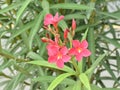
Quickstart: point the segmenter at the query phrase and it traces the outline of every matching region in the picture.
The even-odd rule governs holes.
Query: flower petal
[[[82,58],[81,54],[80,54],[76,55],[76,57],[77,61],[81,61],[82,59]]]
[[[75,55],[75,50],[76,52],[75,48],[72,48],[70,49],[68,54],[73,55]]]
[[[65,62],[67,62],[72,58],[68,55],[64,55],[62,58],[62,60]]]
[[[54,17],[54,20],[57,21],[58,21],[59,16],[58,13],[59,12],[57,12]]]
[[[88,46],[88,42],[85,40],[83,40],[80,45],[80,47],[85,48],[89,47]]]
[[[72,41],[73,47],[78,47],[80,44],[79,40],[74,40]]]
[[[48,62],[51,63],[55,63],[57,61],[57,57],[55,56],[52,56],[48,57]]]
[[[64,63],[61,59],[56,62],[58,63],[56,63],[59,68],[63,68],[64,67]]]
[[[56,55],[59,50],[59,47],[58,46],[49,44],[47,47],[49,57],[50,56]]]
[[[53,17],[52,14],[47,14],[45,17],[44,21],[44,25],[47,25],[52,24]]]
[[[59,17],[58,21],[62,21],[60,20],[64,19],[64,16],[63,15]]]
[[[81,52],[82,56],[87,57],[91,55],[91,52],[87,49],[85,49]]]
[[[62,55],[66,55],[68,52],[67,46],[66,48],[65,46],[61,48],[60,51],[62,54]]]

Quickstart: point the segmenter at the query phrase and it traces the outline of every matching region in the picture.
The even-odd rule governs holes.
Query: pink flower
[[[52,24],[53,24],[54,27],[57,27],[59,21],[63,19],[65,17],[63,15],[59,17],[58,13],[57,12],[55,16],[51,15],[53,14],[48,14],[45,16],[44,23],[45,26]]]
[[[63,68],[64,67],[64,63],[69,61],[71,58],[68,54],[67,56],[68,50],[66,46],[60,48],[58,47],[55,46],[57,45],[53,46],[48,45],[47,48],[49,57],[48,58],[48,62],[51,63],[56,63],[56,64],[59,68]]]
[[[75,55],[75,56],[78,61],[82,60],[83,57],[87,57],[91,55],[91,52],[87,49],[88,45],[88,42],[85,40],[84,40],[81,42],[78,41],[80,40],[73,40],[72,42],[73,46],[74,47],[70,49],[69,52],[70,55]]]
[[[76,22],[73,18],[72,23],[72,30],[75,30],[76,28]]]

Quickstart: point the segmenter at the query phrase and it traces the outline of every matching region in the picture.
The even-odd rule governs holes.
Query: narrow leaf
[[[32,1],[30,0],[25,0],[22,5],[20,9],[18,10],[17,15],[16,22],[18,22],[20,17],[29,3]]]
[[[93,9],[91,10],[95,9],[90,7],[89,6],[77,4],[71,3],[63,3],[59,4],[56,4],[51,6],[50,8],[53,9],[60,9],[58,8],[63,9],[69,9],[82,10],[88,10]]]
[[[43,0],[42,3],[42,7],[46,13],[49,13],[49,4],[47,0]]]
[[[102,59],[106,56],[106,52],[105,54],[100,55],[95,61],[92,65],[85,73],[88,74],[93,73],[94,70],[98,65],[101,60],[104,60]]]
[[[92,90],[120,90],[119,88],[101,88],[97,86],[92,84],[91,86]]]
[[[40,25],[42,22],[45,12],[44,11],[42,12],[36,17],[33,28],[32,29],[29,36],[29,48],[31,51],[32,47],[32,43],[35,35],[39,29],[40,27]]]
[[[108,42],[112,44],[117,48],[120,48],[120,43],[116,42],[118,41],[114,39],[111,39],[102,35],[101,37],[100,35],[101,38],[107,42]]]
[[[18,3],[14,3],[2,9],[0,9],[0,14],[5,13],[3,12],[8,12],[8,11],[16,8],[23,4],[23,2],[16,2]]]
[[[42,82],[46,82],[50,83],[57,77],[53,76],[41,76],[37,78],[32,79],[34,80],[32,81],[39,82],[37,81]],[[75,81],[71,79],[66,79],[68,78],[64,79],[61,83],[62,84],[75,84]]]
[[[87,76],[85,73],[81,73],[79,76],[79,77],[81,81],[88,90],[92,90],[91,89],[88,77]]]
[[[114,18],[120,20],[120,12],[111,13],[105,12],[99,12],[97,13],[102,14],[106,16]]]
[[[27,57],[38,60],[44,60],[42,57],[34,52],[29,52],[27,55]]]
[[[50,84],[50,85],[47,90],[54,90],[55,87],[59,84],[66,78],[74,74],[66,73],[65,73],[60,75]]]
[[[78,81],[75,81],[77,82],[73,85],[73,89],[71,90],[81,90],[81,83],[79,79]]]
[[[64,19],[67,20],[69,20],[70,18],[70,20],[74,18],[75,19],[85,19],[87,17],[79,13],[74,13],[76,14],[72,14],[66,15]]]
[[[66,66],[65,65],[63,69],[57,67],[56,65],[48,63],[49,62],[42,60],[37,61],[39,60],[36,61],[32,61],[28,62],[28,63],[42,66],[56,69],[61,70],[66,72],[75,73],[72,69]]]
[[[9,39],[9,41],[17,36],[21,34],[33,26],[33,22],[31,22],[27,24],[22,26],[20,29],[16,30],[12,30],[11,34],[12,32],[12,35]]]

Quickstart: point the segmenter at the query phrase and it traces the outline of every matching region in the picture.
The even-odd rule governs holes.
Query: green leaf
[[[99,12],[97,13],[102,14],[106,16],[114,18],[120,20],[120,12],[111,13],[105,12]]]
[[[87,34],[89,29],[87,27],[87,29],[84,34],[81,41],[84,40],[86,40]]]
[[[60,75],[59,75],[50,85],[47,90],[54,90],[55,87],[59,84],[66,78],[74,74],[69,73],[65,73]]]
[[[60,21],[58,25],[61,27],[63,31],[67,28],[68,28],[67,23],[63,20],[61,21]]]
[[[18,3],[13,3],[10,5],[2,9],[0,9],[0,14],[7,12],[10,10],[14,9],[22,5],[24,3],[22,2],[16,2]]]
[[[23,74],[19,73],[17,75],[12,78],[12,80],[10,80],[10,82],[5,86],[4,90],[15,90],[15,89],[21,81],[23,81],[25,76]]]
[[[81,82],[79,80],[77,81],[76,82],[73,86],[73,89],[71,90],[81,90]]]
[[[8,51],[4,49],[0,50],[0,55],[7,57],[5,58],[10,58],[15,59],[15,56]]]
[[[112,69],[111,69],[109,64],[104,62],[101,62],[102,64],[109,73],[114,80],[118,82],[116,83],[119,83],[116,76],[115,75]]]
[[[89,49],[90,50],[92,54],[90,55],[90,59],[93,64],[94,62],[96,57],[95,52],[96,51],[95,48],[95,39],[94,28],[92,27],[90,27],[88,31],[88,37]]]
[[[91,8],[91,10],[95,9],[88,6],[79,4],[69,3],[62,3],[60,4],[56,4],[51,6],[50,8],[53,9],[69,9],[82,10],[90,10]]]
[[[98,65],[101,60],[103,60],[103,59],[106,55],[107,53],[100,55],[95,61],[89,69],[84,73],[88,74],[92,73],[91,74],[95,71],[94,70]]]
[[[42,60],[37,61],[39,60],[36,61],[32,61],[28,62],[28,63],[42,66],[56,69],[60,70],[71,73],[75,73],[72,69],[66,66],[65,65],[63,69],[57,67],[56,65],[48,63],[49,62]]]
[[[38,82],[38,81],[41,82],[51,83],[56,77],[54,76],[39,76],[41,77],[34,78],[33,81]],[[61,83],[62,84],[71,84],[69,85],[74,84],[75,84],[75,81],[71,79],[66,79],[68,78],[64,79]]]
[[[20,9],[18,10],[16,19],[16,23],[18,23],[19,20],[25,9],[31,1],[32,0],[25,0],[22,5]]]
[[[32,51],[28,53],[27,56],[27,57],[38,60],[44,60],[42,57],[34,52],[32,52]]]
[[[32,27],[34,25],[33,22],[29,22],[31,23],[27,23],[27,24],[22,26],[20,29],[16,30],[12,30],[11,34],[12,32],[12,35],[9,39],[9,41],[17,36],[21,34]]]
[[[97,86],[92,84],[91,86],[92,90],[120,90],[120,89],[114,88],[101,88]]]
[[[85,73],[81,73],[79,76],[79,78],[84,85],[88,90],[91,90],[91,88],[88,77]]]
[[[117,70],[119,74],[120,71],[120,59],[119,61],[120,57],[119,51],[116,51],[116,54],[117,58],[116,56],[117,64]]]
[[[42,6],[43,10],[47,13],[49,13],[49,4],[47,0],[43,0],[42,2]]]
[[[79,13],[74,13],[76,14],[71,14],[65,15],[65,19],[64,17],[65,20],[70,20],[74,18],[75,19],[85,19],[86,17],[86,16]]]
[[[29,38],[29,47],[30,51],[32,48],[32,44],[34,37],[39,29],[40,29],[40,26],[42,22],[45,12],[43,10],[36,18],[34,24],[34,25],[30,33]]]
[[[5,62],[4,60],[4,64],[3,62],[1,66],[0,64],[0,72],[3,72],[1,71],[8,67],[12,65],[13,65],[14,62],[10,60],[10,61]]]

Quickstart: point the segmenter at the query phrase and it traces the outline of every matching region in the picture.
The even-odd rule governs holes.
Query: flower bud
[[[43,42],[49,42],[49,39],[45,37],[42,37],[41,40]]]
[[[65,40],[68,36],[69,29],[65,29],[67,30],[64,30],[64,38]]]
[[[75,30],[76,28],[76,22],[73,18],[72,23],[72,30]]]

